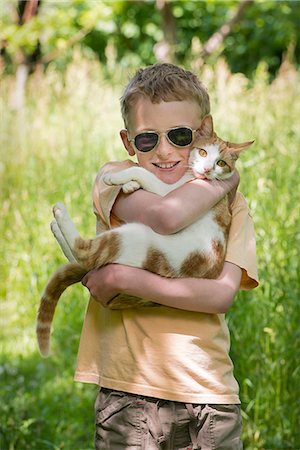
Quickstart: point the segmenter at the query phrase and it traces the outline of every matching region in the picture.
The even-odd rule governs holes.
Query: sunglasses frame
[[[190,146],[193,143],[197,130],[193,130],[193,129],[187,126],[180,126],[172,128],[171,128],[163,132],[151,131],[147,131],[140,133],[138,133],[135,137],[130,139],[128,136],[128,141],[131,143],[135,150],[136,151],[142,153],[147,153],[156,149],[156,148],[159,144],[161,139],[161,136],[165,136],[168,142],[173,146],[177,148],[182,148]],[[168,133],[175,130],[182,129],[182,128],[187,129],[192,132],[192,139],[190,143],[184,146],[178,145],[171,141],[168,135]],[[157,142],[154,147],[148,150],[144,151],[145,150],[140,150],[136,147],[135,140],[138,136],[142,134],[155,134],[159,137],[158,138]]]

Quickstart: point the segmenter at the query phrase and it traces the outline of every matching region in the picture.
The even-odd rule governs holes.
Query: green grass
[[[35,317],[39,296],[49,276],[65,260],[50,233],[51,205],[60,200],[66,203],[75,222],[84,235],[93,235],[95,226],[91,206],[91,187],[98,168],[107,160],[126,158],[117,134],[122,125],[118,102],[123,86],[105,81],[96,62],[80,60],[71,65],[65,75],[60,74],[50,68],[43,77],[32,77],[28,84],[24,111],[18,113],[11,111],[8,105],[14,79],[5,76],[1,85],[1,131],[0,189],[1,209],[0,236],[1,353],[0,357],[1,389],[0,415],[1,431],[1,450],[39,450],[50,449],[83,450],[93,449],[93,408],[97,387],[72,382],[80,333],[88,296],[82,286],[75,286],[66,293],[56,315],[52,340],[53,356],[45,361],[38,354],[35,338]],[[255,139],[255,145],[243,155],[239,164],[242,191],[248,200],[256,226],[259,270],[261,286],[253,292],[240,292],[228,317],[232,338],[232,356],[240,385],[244,420],[244,440],[246,449],[300,449],[298,425],[299,411],[300,340],[299,319],[299,200],[300,132],[299,75],[291,68],[281,75],[269,86],[266,81],[264,69],[260,68],[252,85],[242,76],[229,74],[221,61],[214,69],[206,69],[203,78],[211,93],[213,113],[217,130],[222,137],[236,141]]]

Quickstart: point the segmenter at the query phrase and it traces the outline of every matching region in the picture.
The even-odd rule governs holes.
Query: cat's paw
[[[61,231],[56,220],[55,219],[50,223],[51,230],[54,236],[61,248],[64,254],[70,262],[76,262],[76,260],[70,248]]]
[[[53,207],[53,215],[55,219],[59,217],[65,216],[67,212],[65,205],[61,202],[57,202]]]
[[[105,184],[110,185],[122,185],[124,181],[123,180],[119,173],[109,173],[105,175],[104,174],[103,180]]]
[[[71,251],[74,245],[74,241],[79,235],[78,231],[77,231],[75,226],[70,217],[65,206],[62,202],[59,202],[54,205],[53,210],[53,214],[55,219],[57,223],[57,227],[58,227],[67,245]]]
[[[119,172],[115,173],[109,173],[105,175],[104,174],[103,180],[105,184],[110,185],[122,186],[122,189],[124,193],[131,193],[140,188],[141,186],[138,182],[134,180],[130,180],[128,175],[128,173],[126,177],[122,172]]]
[[[133,181],[133,180],[124,184],[122,187],[123,192],[127,194],[130,193],[131,193],[141,188],[140,184],[136,181]]]

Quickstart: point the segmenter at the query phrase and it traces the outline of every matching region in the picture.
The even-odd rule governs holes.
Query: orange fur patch
[[[119,254],[121,241],[119,234],[115,231],[111,232],[106,232],[99,236],[93,239],[87,239],[77,238],[75,244],[74,252],[76,257],[81,264],[88,270],[101,267],[109,263],[115,262]]]
[[[127,295],[128,294],[120,294],[115,297],[109,302],[108,307],[111,309],[126,309],[143,307],[147,307],[160,306],[160,305],[139,297]]]
[[[214,214],[214,218],[217,224],[225,235],[225,239],[227,239],[230,227],[231,221],[231,214],[229,208],[229,206],[228,197],[226,197],[220,201],[213,209]]]
[[[154,248],[150,248],[147,253],[146,259],[143,265],[143,269],[147,270],[151,272],[159,274],[159,275],[171,278],[176,276],[175,270],[172,267],[168,261],[164,253]]]
[[[209,265],[209,257],[204,254],[200,252],[193,252],[185,259],[180,268],[180,277],[203,278],[206,272]]]
[[[213,264],[210,270],[206,273],[205,278],[211,279],[215,279],[219,276],[222,271],[224,264],[225,253],[225,249],[223,245],[218,241],[214,240],[213,242],[212,240],[213,254],[214,252]]]

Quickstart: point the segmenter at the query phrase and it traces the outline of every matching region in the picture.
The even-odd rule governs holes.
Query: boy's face
[[[165,132],[169,129],[182,126],[186,126],[195,130],[201,125],[201,111],[199,105],[194,101],[181,101],[161,102],[157,104],[152,103],[149,99],[141,97],[131,109],[128,120],[128,130],[122,130],[120,133],[124,145],[130,156],[136,154],[138,162],[140,166],[155,174],[158,178],[166,183],[171,184],[177,181],[183,176],[187,169],[189,155],[192,145],[182,148],[176,147],[169,143],[165,135],[161,135],[159,143],[153,150],[145,153],[136,151],[129,140],[133,138],[140,133],[147,131]]]

